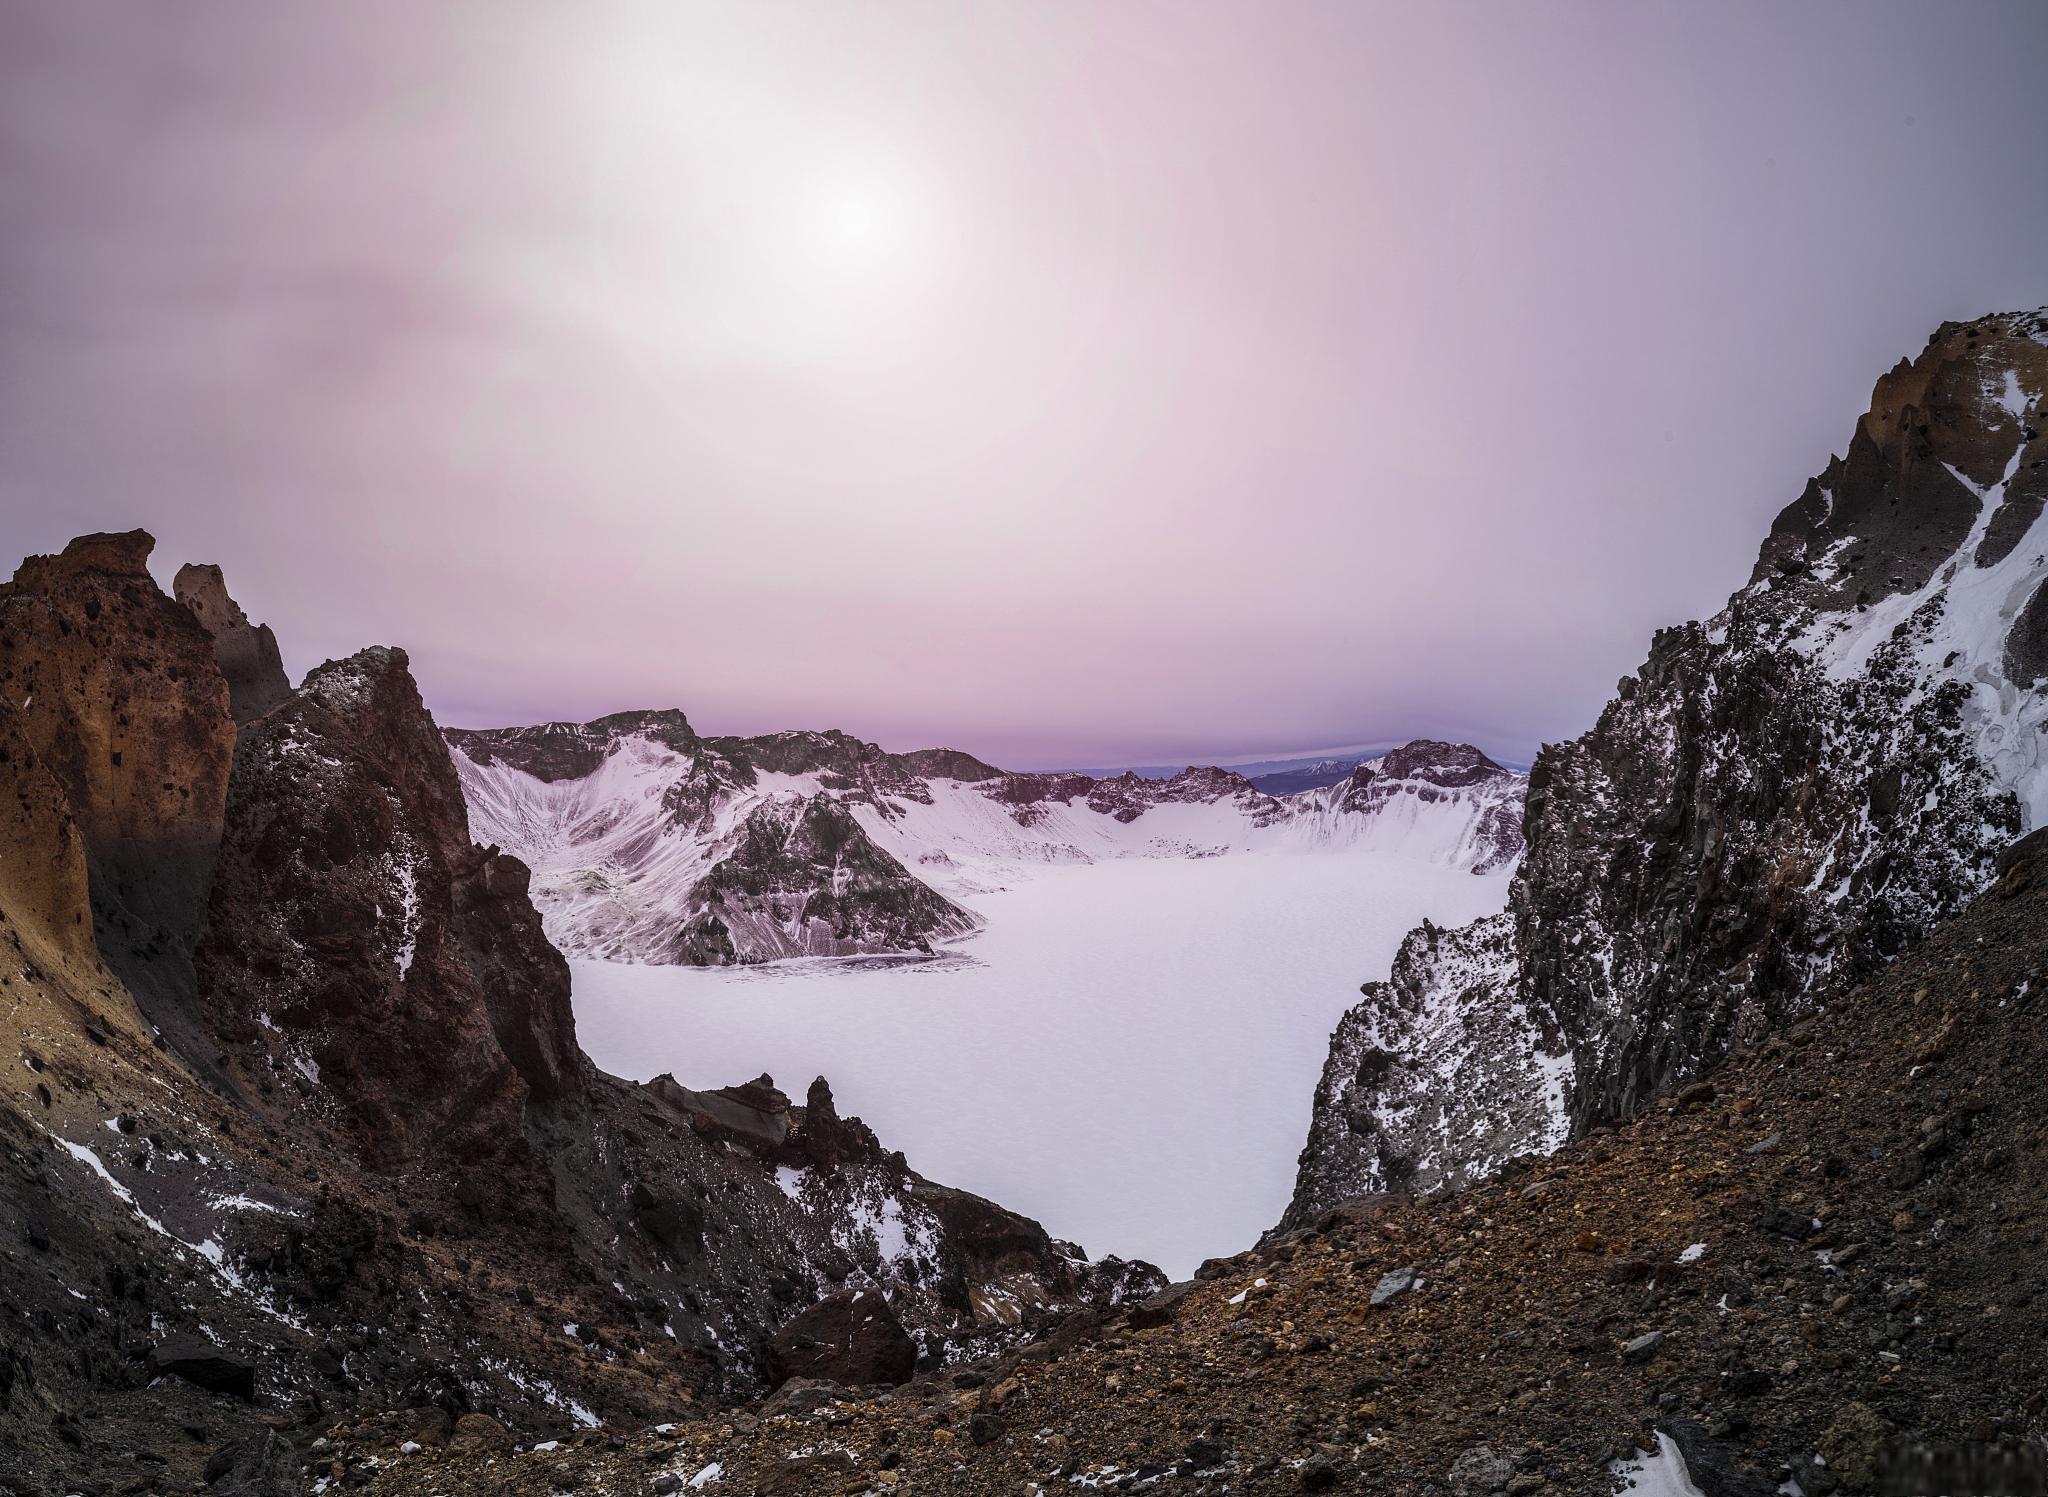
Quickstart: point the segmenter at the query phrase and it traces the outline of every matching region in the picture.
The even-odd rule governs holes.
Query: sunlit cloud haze
[[[94,528],[151,527],[164,579],[183,559],[217,560],[252,613],[276,626],[293,672],[372,642],[402,643],[441,718],[476,725],[679,704],[708,732],[834,725],[900,748],[947,741],[1013,765],[1186,761],[1440,732],[1518,757],[1584,726],[1659,625],[1709,613],[1746,574],[1768,519],[1844,441],[1876,375],[1947,319],[2048,301],[2048,10],[2038,5],[1663,6],[663,4],[0,5],[0,540],[13,556]]]

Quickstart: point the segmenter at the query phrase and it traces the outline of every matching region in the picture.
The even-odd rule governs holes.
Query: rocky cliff
[[[297,1452],[350,1411],[399,1410],[422,1441],[510,1424],[565,1433],[605,1418],[645,1420],[765,1387],[845,1296],[884,1306],[901,1341],[804,1362],[856,1383],[987,1351],[1079,1306],[1107,1307],[1158,1287],[1155,1269],[1085,1255],[1003,1208],[924,1179],[837,1106],[821,1078],[798,1106],[766,1079],[713,1093],[605,1077],[576,1049],[565,961],[546,940],[519,861],[473,842],[456,770],[399,650],[376,648],[314,669],[301,687],[239,725],[214,635],[150,579],[148,536],[80,540],[59,557],[31,559],[0,597],[0,768],[13,835],[0,859],[0,933],[18,957],[0,977],[0,1037],[16,1055],[0,1103],[0,1486],[85,1492],[131,1476],[141,1450],[174,1486],[217,1466],[216,1490],[297,1491]]]
[[[286,700],[291,690],[274,633],[267,624],[254,624],[228,592],[219,566],[188,564],[180,568],[174,580],[174,597],[191,611],[214,641],[215,659],[229,688],[231,713],[237,724],[248,723]]]
[[[527,1102],[556,1097],[580,1082],[566,963],[547,943],[526,893],[526,870],[516,860],[473,844],[456,775],[399,650],[374,648],[312,670],[300,690],[242,730],[199,967],[210,1021],[245,1083],[266,1096],[279,1089],[336,1107],[366,1160],[385,1167],[435,1152],[470,1158],[517,1134]]]
[[[1347,1193],[1401,1183],[1421,1190],[1471,1179],[1519,1151],[1543,1149],[1637,1108],[1774,1027],[1816,1010],[1910,946],[1990,879],[1996,850],[2048,812],[2040,739],[2048,698],[2035,689],[2048,537],[2038,531],[2048,467],[2038,414],[2048,386],[2048,318],[2033,312],[1942,326],[1921,353],[1881,378],[1848,446],[1774,523],[1751,579],[1713,621],[1665,630],[1586,736],[1545,749],[1531,772],[1524,827],[1528,847],[1504,914],[1462,931],[1411,936],[1388,984],[1371,984],[1333,1037],[1287,1222],[1296,1225]]]
[[[0,688],[17,718],[19,733],[61,794],[84,853],[96,949],[116,972],[146,1018],[190,1060],[203,1060],[206,1042],[194,1027],[196,994],[191,965],[221,831],[235,730],[210,638],[191,613],[163,594],[147,571],[153,538],[135,532],[81,536],[58,555],[27,558],[0,592]]]

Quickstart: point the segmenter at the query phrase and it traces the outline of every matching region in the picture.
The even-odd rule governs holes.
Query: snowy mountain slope
[[[1504,916],[1438,941],[1408,943],[1389,983],[1371,984],[1333,1038],[1287,1222],[1296,1224],[1342,1196],[1400,1181],[1420,1190],[1468,1179],[1514,1151],[1541,1148],[1618,1114],[1862,981],[1990,881],[1996,851],[2048,812],[2041,732],[2048,719],[2048,588],[2048,447],[2038,421],[2048,384],[2048,318],[2035,312],[1943,326],[1920,356],[1883,376],[1846,449],[1776,520],[1751,578],[1714,621],[1661,631],[1645,663],[1582,739],[1546,748],[1531,772],[1525,827],[1529,844]],[[1430,1109],[1407,1105],[1423,1070],[1462,1078]],[[1494,1064],[1485,1053],[1514,1030],[1534,1049]]]
[[[1006,773],[950,749],[896,755],[838,733],[784,733],[756,739],[700,739],[676,713],[625,714],[587,725],[448,733],[477,833],[526,860],[551,938],[573,955],[697,965],[772,960],[789,956],[918,952],[973,931],[978,917],[960,904],[1051,865],[1130,857],[1208,857],[1271,850],[1371,849],[1484,873],[1509,865],[1521,852],[1520,808],[1526,782],[1467,746],[1420,741],[1356,766],[1344,782],[1290,797],[1267,796],[1231,770],[1192,767],[1168,779]]]
[[[736,773],[729,757],[675,734],[633,729],[617,734],[598,729],[572,751],[576,775],[562,772],[561,732],[548,733],[547,780],[529,771],[483,735],[451,734],[453,756],[478,834],[520,855],[534,871],[533,893],[552,939],[572,955],[706,963],[901,950],[973,929],[973,918],[928,892],[893,859],[869,845],[840,803],[860,796],[863,782],[816,770],[790,774],[746,765]]]

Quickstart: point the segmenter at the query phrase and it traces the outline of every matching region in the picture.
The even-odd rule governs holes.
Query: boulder
[[[778,1385],[798,1376],[856,1387],[876,1383],[901,1384],[913,1376],[917,1348],[898,1320],[886,1297],[879,1290],[863,1289],[832,1294],[796,1316],[776,1333],[770,1348],[770,1369]]]
[[[1191,1280],[1170,1285],[1132,1306],[1127,1314],[1130,1327],[1137,1330],[1151,1329],[1168,1324],[1177,1318],[1183,1303],[1199,1285],[1199,1281]]]
[[[255,1368],[253,1364],[222,1349],[203,1336],[187,1333],[178,1333],[165,1338],[150,1349],[149,1358],[151,1370],[159,1376],[174,1376],[208,1390],[251,1401],[255,1394]]]
[[[272,1429],[265,1428],[217,1448],[206,1464],[203,1473],[210,1497],[296,1497],[303,1490],[297,1454],[289,1441]]]
[[[472,1412],[465,1414],[455,1421],[449,1440],[449,1447],[453,1452],[494,1453],[509,1449],[512,1442],[509,1433],[502,1424],[486,1415]]]
[[[1412,1266],[1402,1266],[1382,1275],[1371,1294],[1370,1303],[1373,1307],[1383,1306],[1412,1288],[1416,1280],[1416,1269]]]

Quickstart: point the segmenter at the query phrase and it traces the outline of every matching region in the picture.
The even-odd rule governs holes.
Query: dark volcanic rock
[[[1773,1497],[1779,1486],[1745,1464],[1729,1446],[1713,1438],[1707,1428],[1695,1420],[1670,1420],[1657,1426],[1672,1440],[1685,1464],[1687,1476],[1704,1497]]]
[[[1171,1323],[1179,1307],[1198,1286],[1199,1280],[1190,1280],[1170,1285],[1131,1305],[1128,1311],[1128,1323],[1135,1330],[1151,1329]]]
[[[801,1313],[775,1334],[771,1349],[771,1366],[778,1381],[803,1378],[853,1386],[881,1383],[899,1384],[908,1380],[916,1364],[917,1350],[881,1291],[860,1289],[831,1295]]]
[[[151,1370],[158,1374],[177,1377],[206,1389],[249,1401],[255,1396],[256,1374],[253,1364],[223,1350],[204,1337],[192,1334],[177,1334],[165,1338],[152,1348],[149,1355]]]
[[[389,1164],[448,1146],[457,1136],[484,1150],[517,1133],[522,1107],[575,1086],[579,1075],[566,964],[547,942],[529,900],[523,864],[470,842],[464,800],[444,746],[420,700],[402,651],[378,648],[317,668],[289,701],[243,729],[201,965],[209,1017],[230,1043],[260,1045],[261,1061],[242,1060],[252,1086],[296,1072],[337,1102],[352,1121],[367,1158]]]
[[[1775,523],[1750,582],[1714,621],[1660,631],[1645,663],[1586,735],[1543,750],[1530,776],[1524,828],[1528,847],[1504,914],[1455,932],[1422,931],[1404,943],[1389,983],[1371,984],[1333,1037],[1286,1226],[1304,1225],[1325,1204],[1363,1189],[1457,1183],[1644,1105],[1878,971],[1991,879],[1994,853],[2021,830],[2020,793],[2040,797],[2032,746],[2048,708],[2028,687],[2038,672],[2033,604],[2048,546],[1990,540],[1993,520],[2024,533],[2039,511],[2039,403],[2048,386],[2048,346],[2038,314],[1943,326],[1920,356],[1881,379],[1848,449]]]
[[[296,1497],[303,1490],[297,1453],[289,1442],[274,1430],[267,1428],[217,1449],[203,1471],[209,1497]]]

